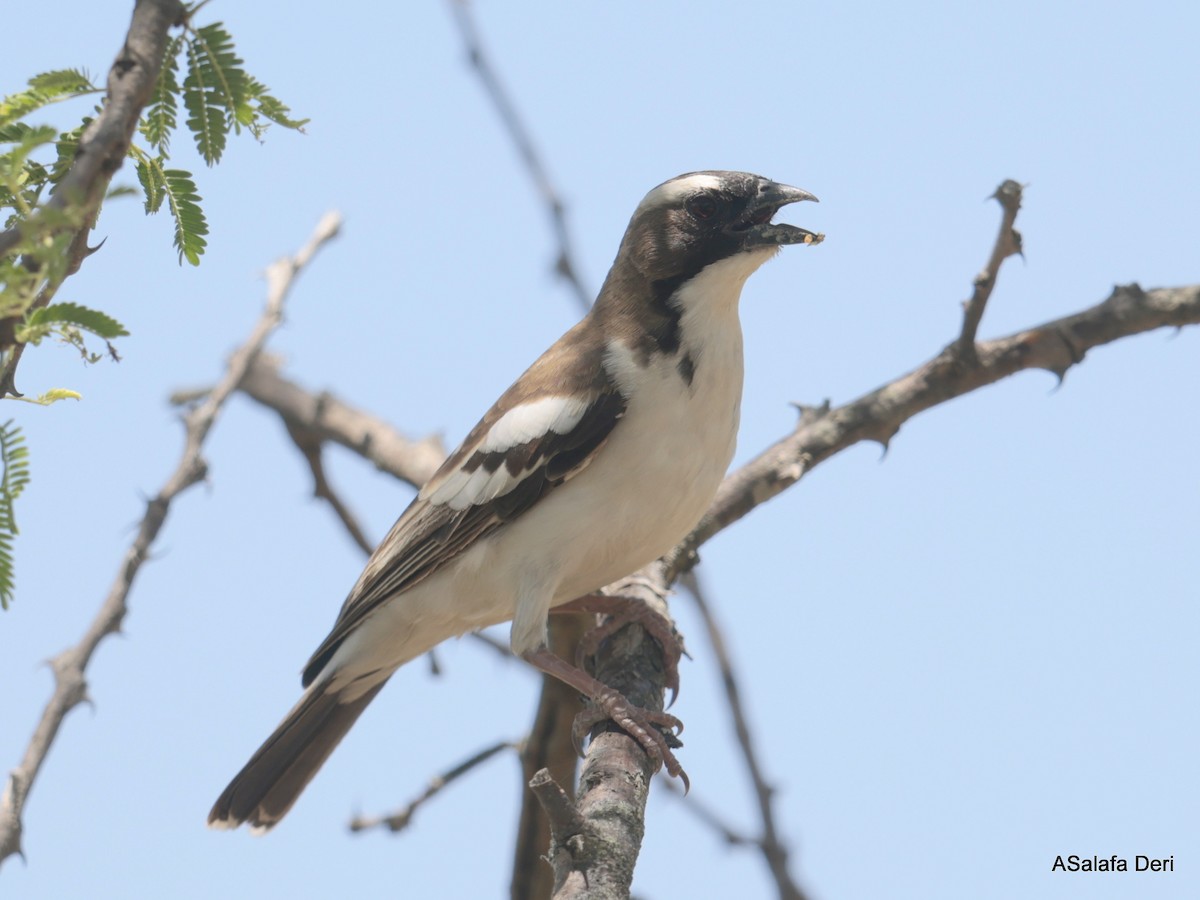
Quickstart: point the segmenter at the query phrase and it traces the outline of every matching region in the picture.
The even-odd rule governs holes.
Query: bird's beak
[[[743,246],[748,249],[766,246],[779,246],[791,244],[814,244],[822,242],[825,236],[792,225],[771,223],[771,218],[785,205],[802,201],[819,202],[817,197],[807,191],[791,186],[768,181],[764,181],[760,187],[758,195],[750,205],[745,216],[733,226],[734,230],[745,232]]]

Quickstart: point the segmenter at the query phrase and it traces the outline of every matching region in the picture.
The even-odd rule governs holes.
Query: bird
[[[329,633],[303,668],[301,699],[219,796],[208,817],[209,826],[232,829],[244,823],[260,834],[278,823],[395,670],[449,638],[511,620],[511,652],[590,697],[660,763],[674,760],[658,726],[679,724],[673,717],[633,707],[620,694],[548,650],[547,617],[551,610],[588,595],[666,554],[695,527],[709,506],[735,452],[743,384],[743,340],[737,307],[747,278],[786,245],[819,243],[825,235],[771,220],[784,205],[818,199],[809,192],[742,171],[688,172],[654,187],[636,207],[593,307],[506,390],[414,498],[368,560]]]

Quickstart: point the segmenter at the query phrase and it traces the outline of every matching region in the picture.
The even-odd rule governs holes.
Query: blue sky
[[[843,453],[705,548],[703,568],[739,669],[797,879],[817,898],[1182,897],[1200,894],[1197,685],[1200,332],[1154,333],[1096,350],[1058,386],[1048,373],[1025,373],[908,422],[884,459],[875,445]],[[824,246],[787,252],[752,278],[742,300],[748,370],[738,462],[792,428],[792,402],[845,402],[913,368],[956,336],[962,301],[991,247],[1000,210],[983,199],[1006,177],[1029,183],[1020,222],[1027,258],[1007,263],[980,332],[988,338],[1097,304],[1120,282],[1169,287],[1198,281],[1200,174],[1195,145],[1198,12],[1181,4],[1011,3],[1000,9],[956,3],[501,5],[479,6],[480,30],[566,201],[584,280],[599,285],[632,209],[648,188],[684,170],[742,168],[806,188],[822,199],[783,218],[829,235]],[[213,233],[201,268],[177,267],[166,219],[146,219],[132,199],[106,207],[97,234],[108,239],[61,298],[105,309],[129,326],[121,363],[82,369],[69,350],[44,347],[26,356],[17,385],[26,392],[75,387],[85,400],[44,409],[11,404],[32,448],[34,482],[21,501],[17,604],[0,619],[0,767],[16,764],[51,687],[43,661],[78,638],[102,600],[144,504],[177,462],[182,429],[164,399],[174,389],[211,383],[260,311],[265,265],[300,245],[327,208],[346,214],[344,235],[305,273],[272,346],[294,378],[374,411],[410,434],[460,439],[499,392],[577,316],[573,298],[550,271],[556,249],[543,210],[466,61],[448,9],[438,2],[367,8],[302,3],[287,13],[215,0],[200,21],[225,20],[249,69],[311,123],[306,136],[271,131],[262,147],[243,137],[214,171],[182,151],[177,164],[195,170]],[[209,440],[210,484],[183,497],[134,589],[124,636],[104,643],[89,674],[93,706],[72,712],[26,807],[25,862],[10,860],[0,873],[5,895],[24,898],[235,895],[315,897],[384,890],[410,897],[505,897],[520,784],[515,759],[501,759],[448,790],[399,837],[345,833],[352,812],[387,812],[420,791],[429,777],[496,739],[521,736],[534,714],[536,678],[465,641],[442,648],[443,678],[416,664],[394,678],[281,827],[264,839],[203,829],[210,802],[298,695],[298,669],[325,633],[363,560],[324,507],[311,500],[308,474],[273,415],[237,398]],[[760,859],[726,847],[660,790],[652,798],[635,891],[644,898],[772,896]],[[697,795],[747,832],[757,824],[708,645],[685,598],[673,605],[692,652],[675,712],[688,724],[682,759]],[[128,27],[127,8],[63,0],[53,29],[5,48],[0,90],[13,91],[34,72],[70,65],[105,73]],[[330,451],[332,476],[374,537],[382,536],[411,493],[344,452]],[[1175,856],[1173,875],[1052,874],[1056,854]],[[59,106],[42,118],[66,126],[85,109]]]

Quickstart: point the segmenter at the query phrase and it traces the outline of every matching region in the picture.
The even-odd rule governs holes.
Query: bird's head
[[[620,251],[635,268],[652,281],[687,279],[712,264],[739,254],[753,254],[757,259],[747,261],[755,268],[785,245],[819,243],[824,236],[792,225],[772,223],[771,219],[783,206],[803,200],[818,201],[811,193],[754,174],[730,171],[706,171],[683,174],[664,183],[649,192],[634,212]]]

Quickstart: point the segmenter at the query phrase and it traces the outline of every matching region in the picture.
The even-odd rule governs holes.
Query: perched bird
[[[669,716],[632,707],[622,696],[547,649],[547,613],[648,564],[688,535],[710,504],[735,450],[743,379],[743,351],[737,304],[746,279],[784,245],[820,242],[822,235],[770,220],[784,204],[817,199],[808,192],[744,172],[707,171],[682,175],[654,188],[636,208],[599,296],[589,313],[546,351],[498,400],[418,494],[371,556],[330,632],[305,665],[301,700],[220,795],[207,819],[212,826],[270,828],[284,816],[345,734],[397,668],[450,637],[512,619],[512,652],[581,691],[639,741],[657,761],[675,762],[655,726],[677,722]]]

